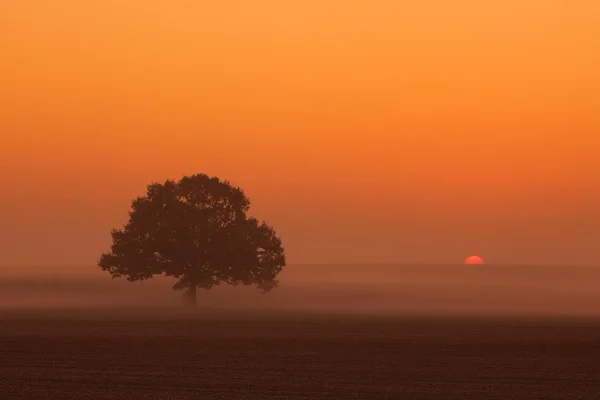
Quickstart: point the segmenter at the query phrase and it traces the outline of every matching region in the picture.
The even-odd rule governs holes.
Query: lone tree
[[[168,180],[163,184],[154,183],[148,186],[146,195],[133,200],[128,223],[122,228],[111,232],[113,242],[110,251],[101,255],[98,265],[101,269],[110,273],[113,278],[124,277],[132,282],[151,278],[157,275],[164,275],[177,278],[173,290],[185,290],[184,297],[188,305],[196,306],[196,288],[209,289],[222,283],[233,285],[254,285],[266,292],[277,286],[276,276],[285,265],[285,256],[281,241],[271,226],[246,215],[251,203],[241,189],[217,178],[201,174],[184,177],[178,182]]]

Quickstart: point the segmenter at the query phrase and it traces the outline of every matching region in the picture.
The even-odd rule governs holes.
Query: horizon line
[[[429,262],[367,262],[314,262],[292,263],[286,264],[286,266],[322,266],[326,265],[335,266],[364,266],[368,265],[375,266],[463,266],[468,264],[457,262],[449,262],[443,263],[437,262],[433,263]],[[476,266],[515,266],[538,267],[600,267],[600,263],[596,264],[577,264],[555,263],[498,263],[470,264]],[[0,268],[81,268],[98,267],[94,264],[6,264],[0,264]]]

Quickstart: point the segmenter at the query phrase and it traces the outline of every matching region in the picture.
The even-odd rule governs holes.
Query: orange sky
[[[265,0],[242,1],[136,0],[6,0],[0,6],[0,185],[0,264],[90,264],[110,245],[108,231],[124,222],[130,202],[149,182],[199,172],[217,175],[242,186],[253,200],[254,213],[272,222],[283,237],[290,262],[459,262],[470,253],[480,254],[490,263],[600,263],[600,3],[594,0],[419,1]]]

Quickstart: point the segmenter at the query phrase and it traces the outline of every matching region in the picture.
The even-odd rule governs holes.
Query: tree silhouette
[[[184,297],[189,305],[196,305],[196,288],[209,289],[222,283],[233,285],[254,285],[266,292],[277,286],[276,276],[285,265],[284,250],[280,239],[270,225],[247,216],[250,202],[242,190],[225,181],[202,174],[184,177],[178,182],[168,180],[163,184],[154,183],[148,186],[146,195],[133,200],[128,223],[121,229],[111,231],[112,241],[111,251],[101,255],[98,264],[101,269],[110,273],[113,278],[124,277],[132,282],[151,278],[157,275],[171,276],[178,280],[172,289],[185,290]]]

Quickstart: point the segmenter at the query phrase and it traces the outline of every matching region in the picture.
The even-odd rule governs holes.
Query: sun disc
[[[465,259],[465,264],[484,264],[484,262],[482,258],[478,256],[470,256]]]

